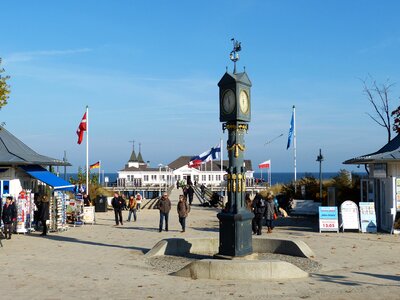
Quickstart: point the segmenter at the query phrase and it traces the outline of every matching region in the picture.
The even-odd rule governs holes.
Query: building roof
[[[129,172],[138,171],[145,171],[150,172],[159,171],[159,168],[150,168],[146,165],[140,165],[137,167],[131,166],[133,167],[128,167],[128,165],[126,165],[125,168],[120,170],[121,171]]]
[[[399,134],[379,150],[375,152],[357,157],[347,160],[342,163],[347,164],[366,164],[374,162],[380,163],[392,161],[400,161],[400,134]]]
[[[171,168],[175,170],[182,167],[183,166],[188,165],[189,162],[193,156],[181,156],[169,164],[167,165]],[[216,171],[221,169],[221,164],[220,160],[215,160],[213,161],[212,162],[212,168],[215,172]],[[251,160],[244,160],[246,166],[246,170],[249,171],[253,171],[252,167],[252,163]],[[223,160],[223,167],[224,171],[228,166],[229,162],[228,160]],[[207,162],[207,169],[211,169],[210,162]]]
[[[140,163],[144,163],[141,152],[139,150],[138,158],[137,156],[137,161]]]
[[[129,161],[127,162],[137,162],[137,158],[135,152],[135,151],[133,148]]]
[[[0,165],[43,165],[66,166],[70,166],[71,164],[67,162],[38,154],[4,128],[5,127],[0,127]]]

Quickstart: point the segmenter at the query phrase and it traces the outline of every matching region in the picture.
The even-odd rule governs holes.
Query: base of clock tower
[[[243,212],[235,213],[230,213],[222,212],[217,215],[219,222],[220,226],[219,235],[219,251],[218,255],[225,256],[245,256],[253,253],[252,244],[252,220],[254,215],[246,210],[241,211]]]

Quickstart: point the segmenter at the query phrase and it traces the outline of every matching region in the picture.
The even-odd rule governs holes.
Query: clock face
[[[236,98],[234,93],[232,90],[228,90],[224,93],[222,101],[222,107],[225,113],[228,114],[232,113],[234,111],[235,107],[235,98]]]
[[[246,91],[242,90],[240,93],[240,97],[239,102],[240,108],[242,112],[242,113],[247,114],[249,110],[249,99],[248,95]]]

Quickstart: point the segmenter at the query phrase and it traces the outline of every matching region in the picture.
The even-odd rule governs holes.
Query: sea
[[[285,184],[289,183],[294,180],[294,172],[271,172],[271,185],[280,184]],[[319,179],[319,172],[297,172],[297,179],[299,180],[307,175],[311,175],[318,179]],[[107,177],[110,184],[117,182],[118,173],[104,173],[104,177]],[[322,180],[330,179],[339,174],[337,172],[322,172]],[[268,181],[268,174],[265,172],[259,173],[261,172],[254,172],[254,178],[258,179],[262,178],[264,181]],[[74,173],[67,173],[66,179],[72,178],[76,179],[78,174]],[[358,172],[354,174],[361,176],[366,176],[367,174],[362,172]],[[103,173],[102,176],[101,181],[104,182]],[[60,177],[63,177],[63,174],[60,174]]]

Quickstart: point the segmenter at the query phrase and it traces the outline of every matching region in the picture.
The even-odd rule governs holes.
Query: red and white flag
[[[87,123],[86,112],[85,112],[76,132],[78,136],[78,140],[77,143],[80,144],[82,143],[84,133],[87,129]]]
[[[271,166],[271,161],[269,160],[265,161],[263,163],[259,164],[259,167],[260,169],[265,168],[270,168]]]

